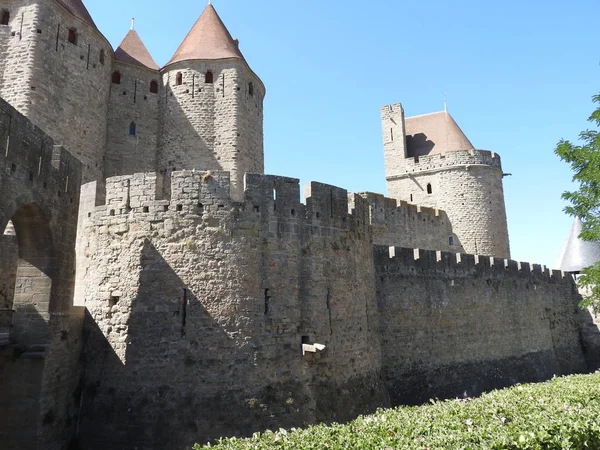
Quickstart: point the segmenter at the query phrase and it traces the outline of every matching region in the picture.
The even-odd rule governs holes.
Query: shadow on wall
[[[423,133],[419,133],[414,135],[407,135],[406,140],[407,156],[410,157],[424,156],[428,155],[432,151],[435,146],[434,142],[428,139],[427,135]]]
[[[581,329],[581,338],[586,362],[590,371],[595,371],[600,369],[600,314],[594,316],[590,310],[581,310],[579,313],[579,321]]]
[[[289,427],[303,422],[299,405],[308,402],[300,383],[272,383],[267,387],[256,366],[257,350],[251,343],[242,343],[208,312],[195,292],[190,291],[153,245],[146,241],[141,252],[138,294],[132,302],[112,296],[87,319],[85,336],[85,380],[79,436],[82,448],[89,449],[157,449],[189,447],[196,442],[207,442],[223,436],[247,436],[257,431],[280,426]],[[294,404],[286,404],[286,399],[293,397],[298,401]],[[242,325],[231,322],[231,328]]]
[[[52,305],[56,262],[49,222],[40,207],[34,203],[22,205],[12,218],[16,235],[9,233],[0,236],[0,275],[2,279],[2,307],[0,311],[0,437],[3,449],[37,449],[43,444],[46,449],[59,449],[68,441],[73,433],[79,400],[78,396],[80,337],[83,309],[77,308],[56,312],[56,305]]]
[[[226,170],[219,158],[215,154],[216,147],[215,114],[211,113],[204,113],[198,116],[197,122],[193,123],[186,112],[178,103],[171,100],[166,104],[161,99],[162,103],[161,108],[164,119],[158,142],[159,149],[158,153],[157,168],[162,173],[180,170]],[[198,130],[203,128],[213,132],[204,132],[204,136]],[[140,172],[133,163],[132,173]],[[166,95],[172,95],[170,88],[166,88]],[[170,190],[170,183],[165,183],[166,188]],[[170,130],[178,130],[175,134]]]

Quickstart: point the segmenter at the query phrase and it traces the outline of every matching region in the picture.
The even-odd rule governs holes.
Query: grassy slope
[[[589,375],[557,378],[545,383],[517,386],[499,391],[495,391],[473,400],[455,400],[436,402],[419,407],[402,407],[390,410],[380,410],[375,415],[360,417],[347,425],[315,426],[302,430],[257,433],[250,439],[226,439],[215,445],[197,448],[240,450],[281,449],[363,449],[368,450],[419,449],[584,449],[595,450],[600,449],[600,373]]]

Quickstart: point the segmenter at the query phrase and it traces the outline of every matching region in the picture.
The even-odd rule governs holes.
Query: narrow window
[[[176,75],[176,85],[182,85],[183,83],[183,76],[181,72],[178,72]]]
[[[132,136],[136,136],[136,124],[135,122],[131,122],[129,126],[129,135]]]
[[[119,71],[114,71],[112,75],[112,83],[115,84],[121,84],[121,75]]]
[[[100,64],[104,65],[105,63],[105,51],[103,50],[100,51],[99,60]]]
[[[432,194],[432,186],[429,182],[427,185],[427,192],[428,194]]]
[[[454,242],[454,238],[455,237],[451,236],[449,238],[449,244],[450,246],[454,246],[455,240]]]
[[[264,313],[266,316],[269,312],[271,295],[270,297],[270,291],[269,289],[265,289],[264,294]]]
[[[10,17],[10,13],[8,10],[4,9],[1,12],[0,25],[9,25]]]
[[[250,96],[253,96],[254,94],[254,86],[252,82],[251,81],[248,85],[248,91]]]
[[[150,92],[156,94],[158,93],[158,84],[156,80],[152,80],[150,83]]]
[[[74,28],[70,28],[68,34],[68,42],[76,45],[77,43],[77,30]]]
[[[214,80],[213,74],[212,71],[207,71],[205,75],[205,83],[212,84]]]

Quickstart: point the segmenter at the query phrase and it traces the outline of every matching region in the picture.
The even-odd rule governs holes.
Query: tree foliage
[[[574,173],[573,179],[579,186],[578,190],[564,192],[562,197],[571,204],[565,208],[565,212],[582,220],[582,231],[580,237],[587,241],[600,241],[600,131],[587,129],[579,134],[581,145],[576,145],[566,140],[561,140],[554,151],[561,159],[570,165]],[[584,300],[581,304],[582,307],[593,307],[596,312],[600,312],[600,261],[594,265],[584,269],[578,281],[579,287],[584,291]],[[600,128],[600,106],[598,106],[588,119],[596,128]],[[600,105],[600,95],[594,95],[593,100],[595,104]]]

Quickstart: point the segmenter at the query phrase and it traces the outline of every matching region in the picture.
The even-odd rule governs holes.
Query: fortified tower
[[[161,104],[162,126],[156,167],[162,173],[185,169],[212,169],[230,171],[234,198],[241,198],[244,172],[264,173],[263,138],[263,103],[265,88],[262,82],[250,68],[239,49],[237,40],[233,39],[213,7],[209,5],[197,21],[167,65],[161,70],[163,89]]]
[[[449,113],[445,111],[406,119],[401,103],[382,107],[382,123],[387,186],[390,197],[445,211],[451,223],[454,236],[449,237],[449,244],[462,246],[467,253],[509,258],[510,252],[503,189],[503,174],[499,155],[488,151],[476,150]]]
[[[111,79],[105,171],[105,177],[135,173],[141,171],[153,171],[156,167],[156,155],[158,142],[160,82],[159,67],[153,59],[136,31],[132,21],[132,27],[115,52],[115,59]]]
[[[0,0],[0,95],[35,124],[48,132],[57,144],[63,145],[82,161],[84,182],[102,178],[107,119],[107,103],[113,51],[111,45],[99,31],[81,0]]]

